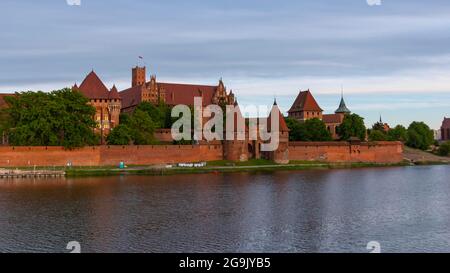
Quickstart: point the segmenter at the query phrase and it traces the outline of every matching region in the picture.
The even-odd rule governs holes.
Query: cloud
[[[51,90],[80,81],[93,67],[108,84],[115,83],[124,88],[129,86],[130,67],[135,65],[137,55],[146,56],[147,67],[162,80],[214,84],[222,76],[229,87],[233,88],[239,97],[252,99],[256,96],[272,97],[276,94],[283,96],[295,96],[299,89],[311,89],[318,94],[338,94],[343,83],[347,94],[410,93],[450,92],[450,36],[444,35],[450,27],[448,0],[423,1],[417,0],[387,0],[377,7],[368,6],[365,1],[344,0],[338,1],[298,1],[290,0],[274,2],[269,0],[227,1],[176,0],[168,1],[134,1],[112,0],[83,1],[78,8],[68,7],[66,1],[26,1],[4,0],[0,12],[0,93],[28,89]]]

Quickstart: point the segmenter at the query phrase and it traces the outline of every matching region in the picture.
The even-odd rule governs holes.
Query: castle
[[[153,74],[147,82],[146,75],[146,68],[137,66],[132,69],[131,87],[118,92],[115,85],[109,90],[94,71],[90,72],[79,86],[75,83],[73,90],[79,91],[89,99],[92,106],[96,108],[95,120],[97,124],[96,130],[102,137],[102,143],[113,128],[120,124],[120,113],[132,113],[141,102],[149,102],[153,104],[164,103],[169,106],[181,105],[194,106],[194,98],[201,98],[202,106],[213,105],[238,105],[232,90],[228,92],[222,80],[216,85],[200,85],[158,82]],[[236,135],[244,133],[246,139],[240,140],[236,137],[232,140],[224,141],[223,146],[224,159],[235,161],[244,161],[254,158],[265,158],[280,163],[288,163],[288,154],[289,130],[278,106],[275,102],[271,113],[265,122],[266,130],[271,133],[271,114],[276,113],[280,126],[278,138],[279,142],[278,149],[274,152],[261,152],[261,146],[264,142],[258,135],[256,140],[250,139],[249,134],[248,120],[246,121],[239,109],[234,113],[235,125],[234,130],[228,133]],[[166,129],[156,130],[155,137],[163,142],[171,142],[170,130]],[[244,125],[244,132],[240,132],[237,125],[241,120]]]
[[[222,80],[219,80],[218,86],[208,85],[202,85],[171,83],[158,82],[155,75],[151,76],[150,81],[146,81],[146,68],[137,66],[132,69],[131,87],[119,92],[115,86],[109,90],[95,72],[91,71],[79,86],[76,84],[71,88],[80,92],[90,100],[90,104],[96,109],[95,121],[97,122],[97,132],[102,136],[102,140],[108,135],[113,128],[120,124],[120,113],[132,113],[137,106],[142,102],[149,102],[153,104],[165,103],[169,106],[173,106],[181,104],[190,106],[194,106],[194,97],[200,97],[204,106],[213,104],[220,105],[233,105],[235,102],[235,97],[232,91],[228,92]]]
[[[170,129],[166,141],[160,141],[171,145],[141,146],[110,146],[86,147],[71,151],[58,147],[0,147],[1,158],[0,165],[28,166],[35,164],[41,166],[64,165],[68,162],[81,166],[90,165],[114,165],[121,161],[138,165],[222,160],[239,161],[246,161],[250,159],[267,159],[280,164],[285,164],[291,161],[357,162],[397,163],[402,160],[403,145],[399,142],[379,142],[375,143],[347,142],[289,142],[289,129],[275,100],[271,113],[267,120],[261,119],[256,128],[249,126],[254,121],[244,118],[238,107],[235,107],[234,118],[234,128],[225,133],[235,136],[234,140],[215,141],[211,142],[200,141],[197,145],[172,145]],[[194,98],[200,97],[204,106],[213,104],[238,106],[233,92],[227,90],[221,79],[217,85],[199,85],[157,82],[156,76],[151,76],[147,82],[145,67],[134,67],[132,71],[131,88],[120,91],[114,86],[108,89],[94,71],[90,72],[79,86],[75,83],[73,90],[80,92],[88,98],[90,104],[97,110],[94,118],[97,123],[96,131],[102,135],[102,145],[106,136],[112,129],[120,124],[120,113],[132,113],[141,102],[164,103],[170,106],[181,104],[194,106]],[[303,122],[309,119],[316,118],[323,120],[334,139],[339,139],[335,129],[343,120],[345,115],[350,113],[342,96],[339,107],[334,114],[325,114],[309,90],[301,91],[289,111],[289,116]],[[279,141],[276,150],[264,151],[261,147],[269,142],[261,138],[257,131],[261,129],[270,133],[274,128],[272,122],[272,115],[276,115],[273,120],[278,120],[279,128],[275,133]],[[0,107],[5,107],[2,96],[0,96]],[[240,134],[244,134],[245,138],[236,138]],[[237,126],[241,122],[245,126]],[[249,137],[256,134],[257,138]]]
[[[289,111],[288,112],[288,117],[293,118],[301,122],[311,119],[316,118],[322,120],[325,124],[333,139],[337,140],[339,137],[337,133],[337,128],[343,121],[346,114],[350,114],[351,112],[347,107],[345,103],[343,95],[342,95],[339,107],[335,112],[335,114],[323,114],[323,111],[313,96],[309,89],[306,91],[300,91],[300,92]]]
[[[441,134],[441,139],[442,141],[446,141],[450,140],[450,118],[447,118],[445,117],[442,123],[441,130],[440,128]]]

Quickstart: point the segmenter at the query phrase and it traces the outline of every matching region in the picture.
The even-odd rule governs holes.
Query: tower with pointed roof
[[[110,133],[111,129],[119,125],[119,118],[122,106],[122,101],[118,91],[115,85],[109,90],[95,72],[91,71],[85,78],[79,87],[76,83],[73,87],[72,90],[80,92],[89,99],[89,103],[95,108],[96,112],[94,119],[97,124],[96,132],[101,135],[102,143],[104,143],[106,136]]]
[[[347,114],[351,114],[351,111],[347,108],[344,98],[343,93],[341,96],[341,100],[339,106],[339,108],[334,112],[337,114],[341,114],[345,115]]]
[[[322,119],[323,111],[320,107],[315,99],[311,93],[309,89],[305,91],[300,91],[300,92],[293,104],[291,108],[288,112],[288,116],[302,122],[311,119],[315,118]]]
[[[268,152],[263,152],[264,157],[277,163],[278,164],[289,164],[289,129],[285,121],[285,119],[280,110],[275,99],[272,109],[267,121],[268,132],[272,133],[276,133],[278,138],[278,143],[277,147],[274,151]],[[278,124],[272,124],[275,120]],[[275,115],[274,119],[271,118]]]

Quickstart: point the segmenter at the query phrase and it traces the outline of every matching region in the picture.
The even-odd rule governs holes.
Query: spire
[[[383,123],[381,113],[380,115],[380,121],[378,121],[382,124]]]
[[[278,115],[278,119],[279,129],[280,132],[289,132],[289,129],[285,121],[285,119],[275,101],[275,103],[272,108],[267,121],[267,127],[269,131],[272,131],[272,123],[271,125],[272,119],[272,115],[273,113],[277,115]]]
[[[341,99],[339,107],[335,112],[337,114],[350,114],[351,112],[347,107],[344,98],[344,93],[343,88],[342,86],[341,93]]]
[[[113,86],[109,93],[109,99],[120,99],[120,96],[118,91],[115,85],[113,85]]]
[[[275,96],[274,100],[274,104],[272,105],[277,106],[277,100]]]

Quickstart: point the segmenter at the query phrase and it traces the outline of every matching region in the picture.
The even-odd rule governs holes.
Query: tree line
[[[48,93],[42,92],[23,92],[4,98],[10,107],[0,110],[0,136],[7,134],[10,145],[19,146],[63,146],[67,148],[73,148],[100,144],[100,136],[94,132],[97,124],[94,120],[95,108],[89,105],[89,100],[82,93],[66,88]],[[175,119],[171,117],[171,108],[163,103],[156,105],[143,101],[131,114],[121,113],[120,118],[120,124],[112,130],[106,140],[108,145],[140,145],[157,144],[154,134],[156,129],[171,127]],[[433,132],[424,122],[412,122],[408,128],[400,125],[386,131],[382,123],[376,123],[369,129],[365,128],[364,119],[356,114],[345,115],[343,122],[337,127],[336,131],[340,138],[339,140],[347,141],[353,138],[372,141],[401,141],[411,147],[424,150],[428,149],[434,142]],[[304,122],[300,122],[291,118],[286,118],[286,122],[290,130],[290,141],[331,141],[333,137],[321,119],[311,119]],[[450,143],[441,145],[439,153],[443,155],[450,153]]]
[[[95,131],[97,124],[94,119],[96,111],[94,107],[89,104],[89,100],[81,93],[67,88],[46,93],[41,91],[35,92],[30,91],[17,93],[13,96],[4,97],[9,107],[0,110],[0,136],[7,135],[10,145],[17,146],[62,146],[66,148],[74,148],[95,145],[99,145],[101,136]],[[154,130],[160,128],[171,128],[170,108],[163,104],[155,106],[149,103],[141,103],[132,114],[120,114],[121,124],[112,130],[107,139],[107,143],[113,145],[124,145],[133,144],[140,145],[155,144]]]
[[[403,125],[398,125],[393,128],[388,129],[380,122],[375,123],[370,130],[366,128],[363,118],[356,114],[349,114],[344,117],[343,122],[335,129],[340,141],[348,141],[354,138],[361,140],[378,141],[400,141],[410,147],[423,150],[427,150],[431,145],[435,143],[433,132],[428,125],[423,122],[412,122],[407,129]],[[332,141],[332,136],[324,122],[317,118],[308,120],[301,122],[292,118],[286,118],[286,122],[290,130],[290,141]]]

